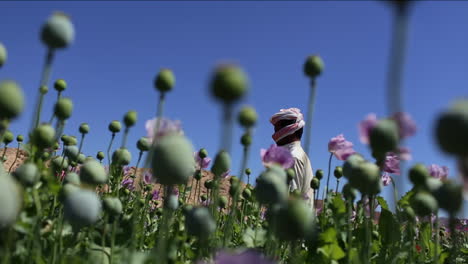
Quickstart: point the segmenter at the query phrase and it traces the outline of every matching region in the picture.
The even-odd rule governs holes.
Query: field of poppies
[[[218,66],[213,70],[208,89],[221,106],[220,115],[223,119],[222,148],[212,156],[204,149],[194,150],[188,136],[183,134],[179,122],[164,118],[164,104],[175,83],[175,74],[169,69],[163,69],[155,76],[154,86],[159,95],[156,118],[146,123],[147,136],[135,142],[127,142],[127,138],[138,118],[137,111],[128,111],[120,121],[109,122],[109,144],[107,149],[89,156],[81,152],[91,128],[85,123],[81,124],[74,135],[66,135],[62,132],[73,112],[73,100],[63,96],[68,86],[64,79],[51,80],[56,53],[62,52],[74,42],[75,32],[74,23],[65,13],[55,12],[41,25],[41,39],[46,51],[31,128],[22,135],[13,135],[8,126],[24,111],[24,95],[18,81],[0,79],[0,140],[4,147],[0,164],[0,263],[206,263],[233,264],[242,263],[351,263],[355,264],[384,263],[468,263],[468,233],[466,220],[455,218],[463,205],[468,179],[468,99],[461,99],[446,108],[436,119],[434,143],[457,160],[464,185],[447,178],[449,173],[446,166],[415,164],[405,176],[399,162],[412,158],[410,151],[401,141],[414,135],[416,126],[410,115],[402,111],[399,96],[401,90],[397,80],[388,84],[391,116],[379,117],[371,113],[359,123],[361,144],[367,144],[374,159],[366,161],[341,134],[331,138],[328,144],[329,167],[315,171],[310,185],[315,191],[315,197],[310,197],[289,188],[289,183],[295,176],[292,167],[294,160],[288,151],[275,145],[260,152],[265,169],[260,175],[252,175],[247,163],[257,115],[253,107],[235,108],[249,89],[249,79],[240,66],[227,64]],[[405,18],[409,1],[391,1],[395,12],[395,26],[389,74],[391,79],[401,79]],[[306,57],[303,72],[310,80],[310,94],[304,138],[306,151],[309,144],[317,81],[324,69],[324,62],[317,54]],[[243,157],[231,157],[232,135],[233,126],[237,123],[245,131],[240,139],[243,149]],[[408,192],[399,196],[393,175],[408,177],[414,187]],[[56,100],[52,118],[46,121],[41,114],[44,100]],[[383,188],[393,188],[395,203],[392,209],[380,194]],[[7,48],[0,41],[0,68],[8,66]],[[231,165],[234,161],[241,164],[240,172],[231,172]],[[139,153],[130,153],[126,147],[135,143]],[[331,168],[332,159],[343,161],[342,166]],[[336,189],[329,188],[331,181],[337,181]],[[57,94],[52,96],[49,87],[53,87]],[[438,217],[443,212],[448,218]]]

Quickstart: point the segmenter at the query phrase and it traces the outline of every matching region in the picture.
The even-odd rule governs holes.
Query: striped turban
[[[280,112],[276,113],[271,117],[270,121],[274,126],[278,121],[290,120],[295,122],[282,128],[273,134],[272,138],[277,142],[285,137],[293,134],[300,129],[304,127],[305,123],[303,119],[303,115],[298,108],[290,108],[288,109],[280,109]]]

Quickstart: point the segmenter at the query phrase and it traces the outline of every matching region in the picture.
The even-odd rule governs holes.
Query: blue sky
[[[40,26],[53,11],[60,10],[70,14],[75,24],[76,34],[75,44],[57,54],[52,73],[52,80],[59,78],[67,80],[69,86],[64,95],[72,98],[75,104],[74,112],[66,127],[65,133],[78,135],[78,127],[81,122],[89,123],[91,130],[84,147],[85,154],[94,156],[97,151],[106,149],[110,138],[107,126],[112,119],[120,120],[127,110],[136,110],[139,114],[139,122],[131,131],[129,142],[136,162],[137,151],[134,145],[138,138],[145,135],[144,123],[156,114],[157,94],[153,87],[153,79],[161,68],[167,67],[173,70],[177,79],[174,91],[168,94],[165,113],[168,118],[181,120],[185,133],[192,141],[195,148],[205,147],[213,157],[219,147],[221,107],[210,97],[208,82],[214,67],[221,62],[235,62],[242,66],[249,75],[251,86],[248,96],[238,106],[245,104],[253,105],[259,113],[259,121],[256,127],[249,164],[255,176],[263,170],[258,152],[273,143],[271,136],[273,129],[268,121],[270,116],[281,108],[297,107],[305,111],[309,89],[308,80],[303,74],[302,65],[307,55],[319,53],[325,62],[325,71],[319,79],[313,126],[310,158],[314,169],[326,169],[328,160],[327,144],[330,138],[342,133],[355,144],[355,149],[370,158],[369,149],[358,141],[357,123],[369,113],[374,111],[380,118],[385,116],[385,77],[388,59],[392,12],[382,1],[247,2],[184,2],[180,1],[168,2],[5,2],[1,1],[0,40],[7,47],[9,54],[8,62],[0,71],[0,79],[15,79],[20,83],[26,96],[25,113],[11,125],[12,132],[25,134],[30,125],[45,49],[39,38]],[[457,178],[454,159],[441,153],[434,141],[433,128],[436,115],[458,97],[467,95],[468,75],[468,36],[466,29],[468,22],[468,2],[429,1],[416,3],[410,17],[409,36],[403,86],[403,106],[414,118],[418,126],[418,133],[406,142],[413,152],[413,161],[450,166],[450,177]],[[238,174],[242,147],[238,143],[242,130],[236,125],[233,154],[233,173]],[[46,98],[44,120],[48,120],[57,94],[52,88]],[[340,161],[334,160],[332,166],[341,165]],[[121,135],[116,139],[120,146]]]

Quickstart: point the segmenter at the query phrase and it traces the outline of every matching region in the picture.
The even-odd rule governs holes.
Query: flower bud
[[[318,76],[322,73],[324,67],[324,63],[319,55],[311,55],[307,57],[303,67],[305,75],[311,78],[314,78]]]
[[[57,79],[54,84],[54,89],[58,92],[62,92],[67,89],[67,84],[65,80],[61,79]]]
[[[197,170],[194,175],[194,177],[197,181],[201,180],[202,176],[202,172],[199,170]]]
[[[271,169],[277,166],[273,165],[265,170],[257,179],[257,184],[255,189],[255,193],[259,202],[262,204],[270,204],[268,205],[276,204],[280,204],[286,201],[288,194],[288,187],[286,183],[286,174],[284,170],[275,169]]]
[[[192,145],[186,137],[174,134],[170,134],[161,138],[153,148],[154,153],[152,161],[152,167],[154,173],[161,184],[170,185],[184,184],[188,182],[189,177],[193,175],[195,171],[195,161],[193,155],[193,149]]]
[[[220,196],[219,199],[219,207],[223,209],[225,209],[227,207],[228,203],[228,198],[225,196]]]
[[[178,206],[179,208],[179,203],[178,196],[173,194],[170,194],[165,200],[165,204],[166,208],[167,208],[171,210],[177,210]]]
[[[245,199],[250,199],[252,195],[251,190],[247,188],[245,188],[242,193],[242,197]]]
[[[450,214],[455,214],[461,209],[463,201],[463,191],[462,186],[450,180],[446,180],[442,185],[435,193],[435,196],[439,204],[440,208],[444,209]]]
[[[230,156],[228,155],[230,154],[223,150],[216,155],[213,165],[211,169],[211,173],[212,171],[216,177],[219,177],[224,173],[230,170],[231,162]]]
[[[468,137],[466,136],[468,133],[468,100],[466,99],[458,102],[450,109],[441,114],[436,122],[435,135],[440,148],[447,153],[459,156],[468,156]]]
[[[138,150],[142,151],[140,152],[148,151],[150,147],[150,143],[146,137],[141,137],[137,142],[137,146]]]
[[[342,192],[346,200],[352,201],[351,202],[355,200],[357,196],[357,190],[352,187],[349,183],[346,183],[343,187]]]
[[[32,143],[41,149],[44,149],[50,147],[54,144],[55,131],[50,125],[46,124],[41,124],[33,130],[32,135],[32,140],[31,138]]]
[[[313,177],[310,183],[310,187],[315,190],[319,189],[320,185],[320,180],[318,178],[314,177],[314,179]]]
[[[69,164],[66,158],[61,156],[56,156],[52,158],[51,165],[52,170],[56,173],[61,171],[67,168]]]
[[[79,128],[79,132],[82,134],[88,134],[90,129],[88,124],[86,123],[82,123]]]
[[[48,87],[45,85],[41,85],[43,86],[40,86],[39,90],[40,94],[44,95],[48,93]]]
[[[436,212],[438,208],[438,205],[436,200],[431,194],[424,192],[418,192],[412,197],[411,198],[411,205],[417,215],[422,217],[425,216],[429,215]]]
[[[380,174],[380,170],[378,166],[372,163],[368,162],[362,162],[353,170],[349,178],[349,182],[353,188],[357,189],[363,194],[369,195],[373,195],[377,194],[381,191],[382,185]]]
[[[130,127],[134,126],[137,121],[137,112],[132,110],[127,112],[124,117],[124,123],[126,127]]]
[[[87,161],[81,166],[80,173],[80,178],[82,182],[93,185],[103,184],[107,183],[108,179],[107,173],[103,167],[99,162],[95,161]]]
[[[78,147],[74,146],[66,146],[64,150],[64,155],[70,160],[74,161],[78,159],[79,151]]]
[[[245,147],[246,147],[250,146],[252,142],[252,138],[249,132],[247,132],[243,134],[241,138],[241,144]]]
[[[115,151],[112,156],[112,164],[114,164],[120,166],[124,166],[130,164],[131,160],[131,153],[125,148],[120,148]]]
[[[238,116],[238,120],[241,126],[245,127],[243,128],[248,128],[252,127],[256,124],[258,117],[258,116],[254,108],[253,107],[245,106],[240,111]]]
[[[17,142],[20,143],[24,141],[24,139],[23,135],[18,135],[16,138]]]
[[[373,154],[377,159],[384,158],[385,154],[392,151],[396,150],[399,140],[398,127],[395,121],[388,119],[383,119],[385,120],[380,120],[370,132],[369,138],[370,140],[370,144]]]
[[[68,98],[60,98],[56,103],[54,109],[54,113],[57,117],[60,120],[64,120],[68,119],[71,115],[73,110],[73,105],[72,101]]]
[[[167,92],[172,90],[174,85],[175,85],[175,77],[173,73],[170,69],[162,69],[158,74],[156,77],[154,84],[156,89],[163,93]]]
[[[103,199],[103,206],[105,211],[109,214],[113,216],[117,216],[122,214],[123,210],[123,207],[121,201],[116,197],[107,197]]]
[[[81,183],[79,175],[73,172],[68,172],[70,173],[67,173],[64,179],[64,184],[73,184],[77,186],[79,186]]]
[[[7,51],[4,45],[0,42],[0,68],[4,65],[7,59],[8,55]]]
[[[318,169],[316,172],[316,173],[315,177],[319,179],[320,180],[322,179],[324,175],[324,171],[322,169]]]
[[[64,204],[64,215],[65,219],[69,221],[72,225],[79,228],[83,226],[88,226],[93,224],[98,221],[101,211],[101,203],[97,195],[93,191],[82,189],[77,188],[72,190],[66,194]]]
[[[216,68],[211,81],[211,91],[214,97],[225,103],[232,103],[240,99],[247,92],[248,88],[248,80],[246,75],[242,69],[236,66],[230,65],[224,65]]]
[[[104,152],[100,151],[99,151],[96,156],[96,158],[100,161],[102,161],[105,157],[105,156]]]
[[[198,153],[198,155],[200,159],[204,159],[204,158],[208,157],[208,153],[206,149],[205,148],[201,148]]]
[[[1,164],[0,165],[0,221],[0,230],[6,227],[13,225],[21,209],[23,196],[20,188],[13,178],[8,174],[4,170]]]
[[[41,38],[44,44],[48,46],[49,49],[65,48],[73,42],[75,34],[74,27],[70,20],[68,16],[60,12],[58,12],[51,15],[42,28],[41,34]]]
[[[3,142],[6,146],[7,145],[13,141],[14,137],[13,133],[10,131],[8,130],[4,132],[3,138]]]
[[[7,119],[11,120],[16,118],[23,111],[24,107],[24,98],[23,93],[21,89],[17,83],[13,81],[2,81],[0,84],[0,119]]]
[[[349,179],[352,173],[359,165],[361,163],[365,161],[363,157],[361,155],[357,154],[353,154],[347,159],[343,166],[343,171],[345,178]]]
[[[239,181],[235,181],[231,183],[229,190],[229,195],[234,198],[236,195],[240,194],[240,191],[241,187]]]
[[[245,172],[247,175],[251,175],[251,169],[249,168],[248,167],[245,171]]]
[[[204,187],[208,190],[212,189],[214,184],[212,180],[206,180],[204,183]]]
[[[287,203],[281,206],[277,213],[276,233],[280,239],[290,241],[302,239],[309,239],[312,237],[315,227],[315,221],[313,212],[303,199],[290,199]]]
[[[343,175],[343,171],[341,166],[337,166],[336,168],[335,166],[334,174],[335,178],[340,179]]]
[[[111,122],[108,127],[109,131],[115,134],[116,133],[120,132],[121,128],[121,123],[119,121],[115,120]]]
[[[423,186],[428,178],[429,178],[429,173],[426,167],[422,164],[415,164],[409,171],[409,178],[412,183],[416,186]]]
[[[204,240],[208,238],[215,231],[216,227],[216,223],[213,218],[209,211],[207,207],[198,207],[194,208],[186,214],[186,219],[185,223],[189,234],[197,237]]]
[[[82,153],[80,153],[77,158],[76,162],[79,164],[83,164],[85,162],[86,156]]]
[[[15,178],[22,184],[26,187],[32,187],[39,180],[40,176],[39,171],[35,164],[33,163],[29,163],[29,162],[23,164],[16,169],[11,175]]]

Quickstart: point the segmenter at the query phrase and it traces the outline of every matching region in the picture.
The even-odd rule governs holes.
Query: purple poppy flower
[[[169,119],[163,118],[161,118],[159,123],[159,127],[157,132],[156,139],[168,134],[173,133],[175,133],[183,135],[182,126],[181,128],[181,123],[178,119],[174,121]],[[150,143],[153,142],[154,133],[156,126],[157,122],[157,118],[153,118],[155,119],[147,120],[145,126],[147,133],[147,137]]]
[[[231,172],[231,170],[229,170],[227,171],[222,174],[221,175],[220,177],[224,179],[225,178],[229,176]]]
[[[385,172],[384,172],[381,177],[382,181],[382,183],[384,186],[388,186],[391,182],[391,178],[389,173]]]
[[[131,173],[131,167],[129,166],[124,166],[123,169],[123,175],[125,176],[129,176]]]
[[[134,190],[135,186],[134,188],[134,183],[133,179],[129,178],[127,178],[122,181],[121,185],[129,190]]]
[[[159,192],[156,188],[154,191],[153,189],[152,196],[152,200],[158,200],[159,198]]]
[[[396,121],[399,128],[399,135],[401,139],[404,139],[408,137],[413,136],[416,132],[417,129],[414,121],[408,113],[402,112],[398,112],[393,115],[392,119]]]
[[[152,181],[152,173],[148,170],[147,169],[144,173],[143,178],[143,182],[146,184],[150,184]]]
[[[446,166],[440,166],[435,164],[431,164],[433,165],[428,166],[428,170],[430,175],[435,178],[439,179],[444,180],[448,177],[449,172],[449,168]]]
[[[290,168],[294,165],[294,160],[290,151],[283,147],[278,146],[274,144],[272,144],[269,149],[261,149],[260,153],[263,165],[267,167],[271,166],[273,164],[277,164],[281,166],[285,169]]]
[[[272,264],[277,263],[273,261],[268,259],[260,253],[253,250],[247,250],[243,252],[235,254],[223,251],[217,253],[215,258],[214,261],[215,264]]]
[[[387,153],[384,164],[383,171],[391,174],[395,174],[399,175],[400,173],[400,158],[395,153],[391,152],[390,152],[388,153]]]
[[[196,163],[196,169],[206,169],[209,165],[211,161],[211,158],[207,157],[201,159],[199,155],[199,152],[194,152],[194,156]]]
[[[377,123],[377,117],[375,113],[369,113],[364,120],[360,122],[358,126],[360,138],[361,143],[365,144],[369,144],[369,137],[370,131],[374,128]]]
[[[345,139],[343,134],[341,134],[331,139],[328,144],[328,152],[333,153],[336,158],[343,161],[356,152],[353,148],[353,143]]]
[[[460,160],[459,158],[458,164],[459,170],[461,174],[464,187],[465,198],[466,197],[468,197],[468,158],[461,158]],[[468,199],[468,198],[466,198],[464,199]]]
[[[200,200],[200,204],[204,207],[209,207],[212,203],[213,202],[209,199],[208,199],[204,201]]]

